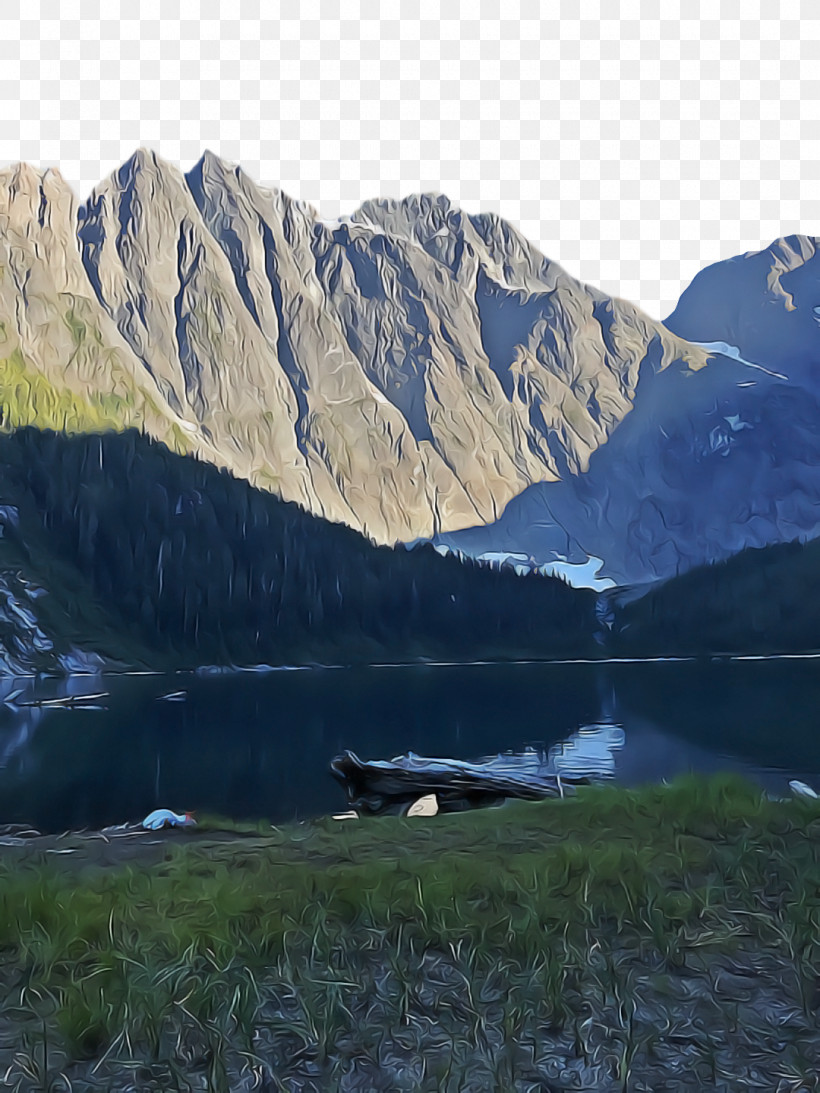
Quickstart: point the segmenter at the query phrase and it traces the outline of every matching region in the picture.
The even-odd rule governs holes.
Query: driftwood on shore
[[[86,706],[96,703],[100,700],[109,697],[109,692],[99,692],[101,693],[70,695],[49,699],[42,699],[23,702],[17,700],[16,705],[20,707],[53,707],[70,708]]]
[[[424,758],[413,753],[390,760],[363,761],[350,750],[332,760],[330,766],[333,776],[345,787],[350,805],[356,810],[369,813],[402,812],[408,804],[426,795],[434,794],[442,811],[453,811],[498,802],[506,798],[537,800],[571,793],[575,784],[588,783],[591,779],[586,775],[560,773],[550,769],[535,752],[520,756],[500,756],[477,764],[453,759]]]

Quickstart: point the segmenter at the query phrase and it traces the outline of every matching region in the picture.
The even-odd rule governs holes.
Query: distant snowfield
[[[547,563],[540,567],[542,571],[554,575],[564,576],[573,587],[588,588],[599,591],[615,587],[615,581],[608,577],[597,576],[604,563],[602,559],[590,556],[585,563],[553,562]]]
[[[548,562],[535,566],[530,558],[525,554],[496,552],[486,552],[478,556],[478,560],[500,564],[507,562],[511,563],[519,574],[525,574],[535,569],[542,574],[552,576],[563,576],[573,587],[589,588],[599,592],[615,586],[615,582],[607,577],[599,577],[598,574],[604,563],[602,559],[591,556],[584,563],[572,563],[560,560]],[[446,547],[439,553],[448,553]]]
[[[773,377],[788,380],[787,376],[781,373],[770,370],[761,365],[743,358],[740,354],[739,348],[722,341],[705,343],[693,342],[690,343],[711,352],[718,353],[735,360],[740,363],[752,368],[757,369]]]

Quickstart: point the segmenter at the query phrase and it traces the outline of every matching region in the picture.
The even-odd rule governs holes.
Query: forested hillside
[[[748,549],[719,564],[697,568],[652,589],[642,597],[618,607],[618,592],[614,593],[615,619],[609,648],[620,655],[641,656],[740,653],[757,654],[820,651],[820,539],[804,543],[795,542],[756,549]]]
[[[689,571],[634,598],[617,589],[605,594],[613,624],[602,646],[597,618],[608,616],[594,592],[569,588],[561,579],[496,570],[454,555],[442,557],[429,544],[412,550],[376,546],[350,528],[323,520],[195,457],[178,455],[135,430],[73,436],[27,428],[0,435],[0,574],[6,602],[0,614],[0,641],[19,656],[18,614],[36,615],[38,641],[60,653],[75,650],[99,653],[110,662],[166,668],[219,664],[288,664],[539,657],[697,655],[820,651],[820,540],[746,550],[724,562]],[[29,660],[36,669],[39,645]],[[52,664],[47,648],[41,666]]]
[[[343,663],[416,658],[463,658],[588,655],[594,651],[594,594],[572,589],[558,579],[494,571],[469,560],[441,556],[429,545],[412,550],[375,546],[350,528],[324,521],[203,461],[175,454],[136,431],[73,436],[28,428],[0,436],[0,504],[3,517],[2,562],[48,590],[36,600],[37,612],[50,631],[64,633],[75,644],[127,663],[140,662],[162,667],[231,664]]]

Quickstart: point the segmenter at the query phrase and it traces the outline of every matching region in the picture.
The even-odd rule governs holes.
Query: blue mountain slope
[[[515,550],[542,564],[558,559],[581,564],[591,557],[604,560],[598,575],[622,585],[656,581],[745,548],[820,534],[820,335],[814,311],[820,266],[815,273],[813,241],[779,241],[761,258],[739,259],[705,270],[687,291],[669,322],[679,335],[726,350],[695,374],[676,364],[662,372],[643,366],[633,408],[606,443],[592,455],[587,473],[567,476],[563,481],[532,486],[510,502],[497,523],[440,537],[440,542],[474,555]]]
[[[818,239],[793,235],[777,240],[761,251],[748,253],[707,267],[697,274],[664,324],[672,332],[695,342],[723,341],[737,348],[742,356],[773,369],[787,372],[792,380],[820,380],[820,259],[817,252]]]

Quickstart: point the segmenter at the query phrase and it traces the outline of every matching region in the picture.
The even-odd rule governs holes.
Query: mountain
[[[727,357],[716,357],[698,377],[677,373],[650,376],[639,385],[634,408],[606,445],[591,456],[588,472],[555,483],[532,486],[510,502],[499,522],[437,537],[437,542],[473,555],[518,550],[543,563],[556,559],[580,566],[595,558],[599,576],[619,585],[642,584],[667,578],[698,565],[725,558],[745,548],[820,535],[820,389],[786,382]]]
[[[18,166],[0,173],[0,394],[5,427],[31,425],[76,431],[138,427],[178,452],[194,454],[329,519],[346,523],[381,543],[408,541],[496,520],[511,500],[530,484],[584,475],[592,456],[630,413],[640,377],[656,369],[701,370],[709,357],[630,305],[575,281],[496,216],[466,214],[438,195],[420,195],[401,201],[368,201],[351,217],[325,224],[309,206],[257,185],[244,172],[207,153],[187,176],[149,152],[139,151],[80,205],[57,171]]]
[[[439,548],[561,572],[579,584],[642,586],[752,547],[820,535],[820,274],[815,240],[797,235],[700,272],[664,324],[572,278],[495,215],[468,215],[437,194],[365,203],[349,217],[325,223],[311,207],[260,185],[208,152],[186,176],[148,151],[139,151],[80,204],[56,171],[38,172],[24,165],[0,172],[0,427],[33,425],[76,433],[138,428],[180,454],[194,455],[329,520],[347,524],[381,544],[432,539]]]
[[[0,436],[0,645],[10,665],[50,671],[115,664],[163,669],[194,668],[204,664],[288,664],[574,656],[596,655],[595,595],[550,577],[492,570],[472,561],[440,556],[430,544],[413,548],[376,546],[352,529],[316,517],[204,461],[175,454],[135,430],[73,436],[25,427]]]
[[[817,252],[818,239],[801,235],[793,235],[776,240],[768,247],[713,264],[699,272],[684,292],[665,325],[682,337],[722,348],[749,361],[783,373],[794,383],[820,379],[820,262]]]
[[[437,537],[440,544],[476,555],[517,550],[542,563],[559,561],[581,568],[592,561],[602,584],[643,585],[750,548],[820,536],[820,262],[816,262],[816,240],[790,236],[761,251],[712,266],[698,274],[665,324],[680,336],[696,340],[711,356],[708,367],[695,373],[680,367],[642,370],[632,411],[590,459],[586,473],[562,476],[561,482],[534,484],[512,500],[498,522]]]

